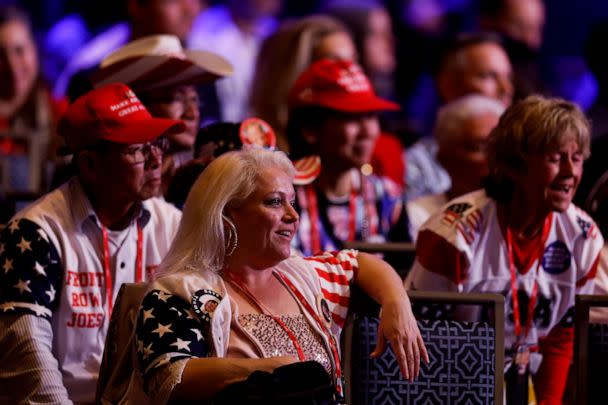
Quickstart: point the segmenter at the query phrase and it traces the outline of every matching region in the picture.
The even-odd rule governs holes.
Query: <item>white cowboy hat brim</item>
[[[106,84],[118,82],[127,84],[135,91],[140,91],[179,85],[194,85],[210,83],[218,79],[232,75],[233,67],[226,59],[214,53],[200,50],[186,50],[183,55],[136,55],[125,58],[108,65],[102,64],[101,68],[91,76],[91,80],[95,88]]]

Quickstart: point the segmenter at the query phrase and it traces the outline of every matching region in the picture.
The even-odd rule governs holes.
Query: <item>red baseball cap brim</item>
[[[58,134],[64,137],[67,148],[72,152],[84,149],[95,144],[99,139],[122,144],[144,143],[155,139],[162,135],[177,133],[185,131],[185,124],[179,120],[152,117],[130,88],[123,84],[111,84],[91,91],[81,96],[69,106],[58,124]]]
[[[120,127],[100,129],[96,124],[92,123],[88,125],[80,125],[76,126],[70,125],[69,121],[64,118],[59,122],[58,132],[65,138],[67,148],[62,150],[60,154],[70,154],[86,148],[98,140],[104,140],[122,144],[133,144],[149,142],[161,136],[176,134],[185,131],[185,125],[183,121],[170,119],[158,118],[150,118],[143,120],[137,120],[126,123],[122,123]],[[82,136],[86,133],[91,134],[96,134],[96,136]]]
[[[122,144],[132,144],[148,142],[157,139],[159,136],[176,134],[185,131],[186,127],[184,122],[180,120],[167,119],[163,118],[150,118],[150,119],[134,121],[122,124],[120,128],[113,129],[110,133],[102,135],[100,139]]]
[[[398,104],[371,94],[363,96],[361,93],[350,93],[340,92],[332,93],[326,92],[305,101],[301,100],[296,100],[292,103],[292,107],[313,106],[320,106],[339,111],[357,113],[384,111],[396,111],[402,109]]]

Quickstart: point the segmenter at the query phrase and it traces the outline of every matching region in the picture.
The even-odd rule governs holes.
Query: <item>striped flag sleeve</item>
[[[351,250],[342,250],[333,252],[324,252],[319,255],[307,258],[315,270],[319,278],[322,292],[325,299],[327,300],[332,317],[335,324],[342,328],[344,325],[349,305],[351,284],[356,276],[358,269],[357,251]]]

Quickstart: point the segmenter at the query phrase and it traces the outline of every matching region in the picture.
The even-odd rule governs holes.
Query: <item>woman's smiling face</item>
[[[567,137],[558,145],[550,146],[545,152],[533,155],[526,159],[526,173],[522,173],[516,183],[520,186],[530,202],[530,206],[536,206],[548,213],[552,211],[563,212],[567,209],[573,198],[581,179],[583,171],[583,154],[579,145],[574,137]]]
[[[377,140],[380,134],[380,127],[378,117],[375,112],[361,113],[345,113],[335,111],[328,117],[316,136],[317,153],[320,155],[324,165],[339,167],[345,170],[352,168],[359,168],[370,161]]]
[[[227,208],[227,214],[233,221],[237,229],[238,239],[238,246],[234,255],[250,255],[248,262],[252,267],[265,268],[273,266],[291,255],[291,242],[298,228],[299,217],[293,206],[295,202],[295,193],[290,176],[278,168],[265,168],[259,175],[255,191],[241,204],[237,207]]]

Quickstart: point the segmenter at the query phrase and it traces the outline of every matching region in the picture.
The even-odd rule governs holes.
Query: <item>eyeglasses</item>
[[[152,157],[153,152],[160,157],[164,154],[168,152],[170,148],[170,144],[168,138],[163,137],[154,141],[145,143],[137,146],[129,146],[126,150],[122,152],[128,159],[131,164],[138,164],[146,162]]]

